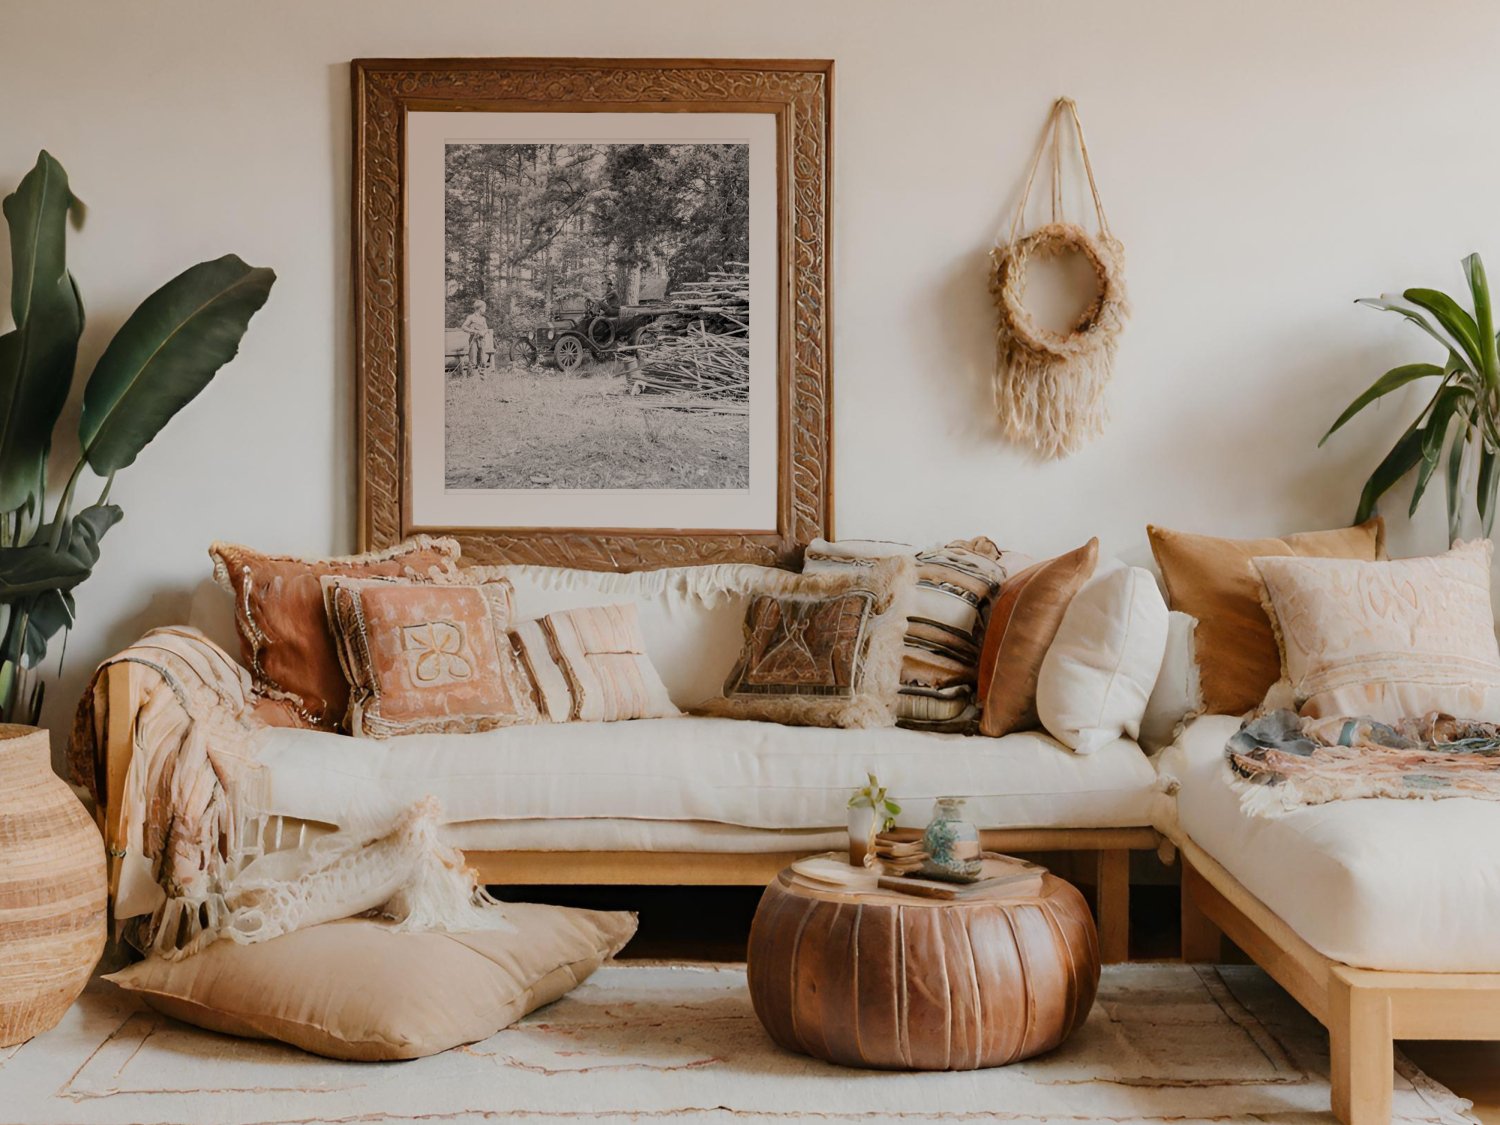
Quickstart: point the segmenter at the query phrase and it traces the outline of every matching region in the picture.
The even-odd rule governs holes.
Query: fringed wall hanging
[[[1059,459],[1072,453],[1101,432],[1106,416],[1104,393],[1112,372],[1118,337],[1129,314],[1123,274],[1123,248],[1109,228],[1075,103],[1069,97],[1056,100],[1032,163],[1021,198],[1004,242],[998,236],[992,256],[990,287],[998,313],[995,400],[1006,436],[1032,448],[1044,459]],[[1068,331],[1060,333],[1039,324],[1023,303],[1029,265],[1069,253],[1081,254],[1093,270],[1096,282],[1094,298]],[[1061,147],[1065,116],[1072,127],[1095,208],[1098,229],[1096,235],[1064,219]],[[1022,237],[1025,209],[1043,157],[1050,145],[1052,159],[1051,221]]]

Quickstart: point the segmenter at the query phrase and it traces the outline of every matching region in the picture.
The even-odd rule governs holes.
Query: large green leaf
[[[53,549],[48,543],[34,543],[17,547],[0,547],[0,601],[12,602],[24,597],[50,590],[68,590],[88,577],[91,567],[66,551]]]
[[[1418,379],[1443,376],[1445,369],[1434,364],[1420,363],[1399,366],[1384,374],[1350,404],[1320,440],[1320,447],[1334,433],[1372,402]]]
[[[1463,507],[1462,481],[1464,453],[1474,428],[1478,423],[1478,405],[1470,409],[1465,425],[1455,436],[1450,445],[1445,485],[1448,526],[1448,539],[1450,544],[1456,541],[1460,531]]]
[[[251,317],[265,302],[276,276],[269,268],[252,268],[232,254],[191,267],[148,297],[114,336],[92,372],[85,391],[79,437],[88,465],[101,476],[130,465],[175,413],[195,397],[235,354]]]
[[[3,210],[10,232],[12,265],[11,311],[17,327],[0,338],[0,512],[21,508],[41,491],[41,476],[55,424],[69,393],[83,321],[82,307],[65,262],[66,217],[74,201],[62,166],[44,151],[13,193],[4,199]]]
[[[1464,350],[1460,341],[1443,327],[1430,318],[1428,313],[1400,295],[1386,294],[1378,298],[1364,298],[1356,300],[1356,304],[1397,313],[1420,328],[1450,352],[1458,353]]]
[[[1484,355],[1477,326],[1472,316],[1448,295],[1436,290],[1424,288],[1410,288],[1403,293],[1404,298],[1429,312],[1447,332],[1460,342],[1466,355],[1476,372],[1484,371]]]
[[[1422,460],[1424,431],[1413,423],[1401,437],[1371,475],[1362,492],[1354,522],[1361,523],[1368,519],[1375,513],[1378,500],[1398,481]]]

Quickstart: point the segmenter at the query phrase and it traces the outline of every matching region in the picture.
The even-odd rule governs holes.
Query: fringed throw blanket
[[[117,870],[112,912],[125,937],[140,950],[180,959],[223,936],[242,943],[261,941],[311,925],[373,910],[396,919],[406,929],[474,930],[506,927],[497,903],[481,889],[459,852],[438,840],[441,811],[435,799],[419,802],[391,823],[336,826],[341,830],[280,851],[279,830],[264,814],[263,771],[254,759],[254,733],[262,728],[247,672],[196,629],[159,628],[99,667],[78,708],[68,754],[70,775],[102,805],[113,795],[119,809],[105,843]],[[103,751],[111,717],[105,669],[125,662],[148,668],[130,717],[132,749],[127,763],[109,762]]]
[[[1276,710],[1247,721],[1226,745],[1226,758],[1246,812],[1272,817],[1300,807],[1361,798],[1436,798],[1463,797],[1500,801],[1500,725],[1464,720],[1436,713],[1387,725],[1368,718],[1303,718],[1289,710]]]

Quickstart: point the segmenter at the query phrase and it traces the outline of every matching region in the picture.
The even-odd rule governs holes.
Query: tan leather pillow
[[[460,549],[457,541],[418,536],[385,551],[322,559],[267,554],[242,546],[215,542],[210,548],[216,582],[232,596],[243,661],[251,671],[257,691],[287,705],[284,716],[318,729],[332,730],[340,728],[348,706],[348,688],[326,616],[320,579],[325,576],[425,578],[435,573],[452,573]]]
[[[179,962],[152,958],[105,977],[164,1014],[210,1031],[250,1038],[280,1040],[315,1054],[344,1060],[373,1061],[419,1058],[490,1037],[534,1009],[565,995],[626,944],[636,930],[635,914],[516,903],[503,908],[516,932],[393,932],[391,923],[370,919],[349,919],[316,926],[257,944],[243,945],[224,939]]]
[[[327,617],[335,635],[339,658],[350,689],[348,729],[354,736],[384,738],[413,733],[472,733],[540,721],[531,683],[515,656],[508,633],[514,589],[507,579],[460,584],[329,576],[322,579]]]
[[[1338,530],[1299,533],[1277,538],[1237,540],[1185,533],[1148,525],[1147,532],[1166,589],[1170,609],[1190,614],[1198,620],[1195,641],[1204,709],[1207,713],[1237,715],[1258,707],[1281,673],[1280,659],[1271,625],[1262,606],[1262,585],[1251,559],[1272,555],[1373,561],[1384,558],[1384,522],[1379,516],[1357,526]]]
[[[982,734],[995,737],[1040,726],[1035,704],[1040,667],[1073,598],[1095,570],[1099,545],[1096,537],[1083,546],[1059,557],[1035,564],[1006,581],[996,598],[985,635],[977,678],[981,710],[979,728]]]

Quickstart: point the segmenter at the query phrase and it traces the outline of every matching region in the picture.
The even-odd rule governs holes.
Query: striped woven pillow
[[[1031,562],[1017,553],[1001,551],[990,539],[979,537],[921,550],[906,544],[866,540],[816,541],[805,549],[804,573],[871,566],[877,559],[910,553],[917,561],[917,585],[908,619],[897,708],[898,725],[931,730],[969,731],[975,726],[979,714],[974,697],[983,628],[991,602],[1006,578]]]

